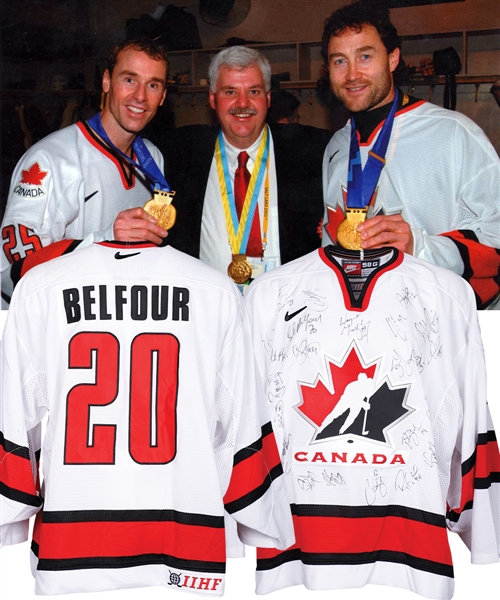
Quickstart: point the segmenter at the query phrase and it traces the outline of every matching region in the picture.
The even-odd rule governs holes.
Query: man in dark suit
[[[178,129],[161,147],[167,163],[167,178],[177,192],[174,201],[177,211],[177,221],[168,238],[169,243],[225,272],[246,262],[248,278],[252,278],[267,270],[303,255],[319,247],[323,204],[321,167],[324,150],[331,136],[330,131],[294,124],[266,126],[266,117],[270,102],[271,69],[268,60],[255,50],[240,46],[225,49],[215,56],[209,68],[210,91],[209,100],[219,120],[220,127],[197,125]]]

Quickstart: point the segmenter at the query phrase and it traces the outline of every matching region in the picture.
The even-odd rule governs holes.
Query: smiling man
[[[169,242],[175,247],[201,259],[221,271],[226,272],[245,289],[246,283],[262,273],[320,247],[320,223],[323,211],[321,176],[322,155],[331,135],[328,131],[300,125],[266,125],[266,115],[270,104],[271,70],[268,60],[260,52],[241,46],[234,46],[223,50],[214,57],[209,68],[210,91],[209,100],[220,124],[216,127],[197,125],[181,128],[160,146],[165,155],[176,193],[177,222],[169,234]]]
[[[100,115],[101,132],[98,114],[88,122],[79,122],[45,137],[26,152],[14,171],[2,228],[2,308],[8,308],[13,286],[32,263],[46,260],[96,241],[108,240],[161,242],[167,234],[142,207],[152,194],[149,180],[122,156],[119,151],[135,160],[139,133],[154,116],[166,96],[167,58],[163,48],[155,43],[129,40],[116,47],[110,57],[103,76],[102,87],[106,94],[105,105]],[[145,152],[150,154],[159,169],[163,170],[163,158],[156,147],[144,139]]]
[[[362,0],[336,10],[325,23],[322,52],[328,67],[332,91],[351,112],[352,119],[334,135],[324,156],[323,183],[326,206],[324,224],[323,245],[333,243],[365,249],[393,246],[405,252],[449,269],[464,277],[474,287],[478,308],[500,307],[498,302],[500,279],[500,160],[486,136],[475,123],[463,115],[408,95],[395,88],[393,74],[400,60],[400,41],[387,9],[377,3]],[[366,220],[356,224],[353,217],[366,207]],[[351,216],[353,224],[346,241],[345,232]]]

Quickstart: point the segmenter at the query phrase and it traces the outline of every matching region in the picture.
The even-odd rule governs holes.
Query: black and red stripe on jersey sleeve
[[[152,509],[148,510],[102,510],[42,511],[37,515],[33,533],[32,550],[38,558],[38,570],[52,571],[103,568],[121,568],[145,565],[160,564],[183,570],[216,573],[225,573],[225,540],[223,516],[188,513],[173,510]]]
[[[13,263],[11,267],[11,278],[15,287],[19,281],[31,268],[48,261],[71,252],[77,248],[82,240],[60,240],[38,250]]]
[[[420,570],[453,578],[452,558],[448,542],[444,516],[420,510],[397,505],[381,506],[299,505],[291,505],[297,543],[283,552],[274,549],[262,548],[257,549],[257,570],[263,571],[272,569],[288,562],[297,561],[307,565],[328,566],[371,564],[377,562],[399,563]]]
[[[6,439],[0,431],[0,494],[7,498],[14,500],[20,503],[36,507],[40,507],[43,502],[37,492],[37,486],[34,480],[29,451],[27,447],[20,446]]]
[[[458,522],[463,512],[472,509],[475,490],[481,490],[489,489],[493,483],[500,483],[500,455],[496,436],[495,432],[491,430],[483,434],[479,434],[476,449],[472,456],[463,462],[461,467],[462,473],[462,483],[460,505],[459,507],[453,507],[447,514],[447,518],[453,522]]]
[[[270,422],[262,427],[262,436],[250,445],[239,451],[234,457],[232,474],[229,486],[224,497],[225,508],[231,514],[245,508],[263,496],[276,478],[283,474],[282,467],[271,423]]]
[[[462,276],[471,286],[475,292],[477,308],[482,309],[486,308],[500,292],[500,249],[495,248],[481,244],[473,231],[469,230],[458,230],[441,234],[454,242],[458,249],[464,264],[464,271]]]

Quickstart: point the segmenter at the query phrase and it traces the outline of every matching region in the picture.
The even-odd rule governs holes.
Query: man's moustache
[[[241,109],[239,110],[233,109],[228,111],[229,114],[234,115],[242,114],[257,115],[257,111],[253,109]]]

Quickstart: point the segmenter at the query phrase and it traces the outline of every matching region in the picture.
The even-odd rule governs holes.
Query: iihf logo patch
[[[169,569],[168,585],[171,585],[175,587],[193,589],[198,592],[209,591],[207,592],[216,591],[220,591],[219,588],[223,591],[223,586],[221,586],[223,579],[222,577],[206,577],[201,574],[195,575],[191,573],[186,575],[181,573],[173,572]]]
[[[302,402],[295,408],[315,429],[313,441],[324,441],[341,436],[358,436],[366,440],[391,445],[387,435],[389,430],[414,410],[405,405],[410,386],[392,386],[387,376],[379,381],[378,370],[379,360],[367,365],[355,343],[349,349],[340,364],[327,359],[328,380],[325,384],[320,374],[313,384],[300,383]]]
[[[173,585],[178,587],[182,587],[182,585],[180,585],[181,579],[181,574],[176,573],[169,570],[170,575],[169,576],[169,581],[168,585]]]

